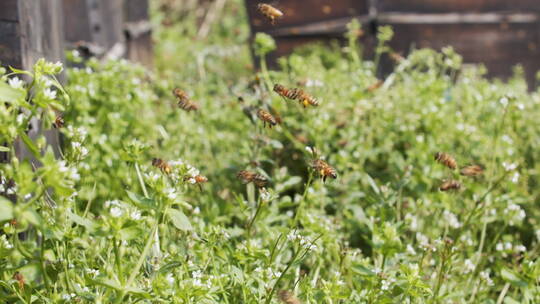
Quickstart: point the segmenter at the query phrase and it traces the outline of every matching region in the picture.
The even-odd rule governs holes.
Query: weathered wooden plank
[[[18,19],[18,0],[1,0],[2,2],[0,5],[0,21],[17,21]]]
[[[153,63],[153,51],[151,31],[151,24],[149,21],[149,0],[125,0],[124,31],[125,31],[127,46],[127,58],[133,61],[138,62],[149,67],[151,67]]]
[[[16,22],[0,21],[0,64],[3,66],[22,66],[21,46],[20,35],[20,28],[19,23]]]
[[[540,2],[537,0],[377,0],[376,4],[379,12],[407,12],[430,13],[465,12],[469,13],[478,12],[492,12],[509,11],[517,12],[540,11]]]
[[[512,67],[517,64],[523,64],[528,80],[533,82],[536,71],[540,69],[540,43],[538,31],[540,27],[536,21],[529,23],[499,23],[483,24],[461,23],[450,24],[446,23],[434,24],[415,23],[411,24],[401,23],[384,23],[393,26],[395,33],[395,37],[389,44],[394,50],[407,54],[412,44],[416,48],[428,48],[440,49],[451,44],[457,52],[463,56],[464,62],[469,63],[484,63],[492,76],[505,78],[511,75]]]
[[[246,0],[246,6],[251,26],[254,32],[267,31],[281,27],[303,25],[316,22],[322,22],[328,20],[344,18],[356,16],[368,15],[369,11],[369,7],[368,0],[312,0],[308,1],[288,0],[283,0],[276,2],[275,7],[279,9],[284,13],[285,17],[277,21],[275,26],[269,23],[257,10],[257,5],[262,2],[267,2],[273,5],[272,1]]]

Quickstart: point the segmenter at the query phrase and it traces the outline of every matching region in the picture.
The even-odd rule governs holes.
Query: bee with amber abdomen
[[[440,191],[444,191],[459,190],[461,187],[461,183],[455,180],[445,180],[447,181],[443,181],[439,188]]]
[[[20,290],[24,289],[25,281],[24,277],[23,276],[20,272],[16,271],[13,276],[13,279],[17,281]]]
[[[296,89],[289,89],[279,84],[275,84],[273,90],[279,95],[284,98],[287,98],[292,100],[296,100],[299,96],[299,90],[295,88]]]
[[[283,303],[288,304],[300,304],[300,300],[297,299],[292,292],[285,290],[280,290],[278,294],[279,298]]]
[[[58,114],[60,115],[57,115],[53,123],[53,126],[58,129],[63,127],[65,124],[65,122],[62,115]]]
[[[264,188],[268,182],[268,179],[262,175],[251,171],[243,170],[239,172],[238,171],[237,177],[245,184],[247,184],[251,182],[259,188]]]
[[[461,167],[460,173],[461,175],[470,177],[474,177],[479,176],[482,174],[483,174],[484,169],[479,165],[470,165],[462,168]]]
[[[280,18],[284,16],[283,12],[276,8],[268,4],[263,3],[259,3],[257,7],[258,12],[264,16],[270,21],[272,25],[275,25],[275,21]]]
[[[263,121],[263,125],[265,128],[267,123],[271,129],[273,125],[274,126],[277,125],[277,121],[275,117],[273,115],[266,111],[262,109],[258,109],[257,114],[258,118]]]
[[[312,162],[311,167],[323,180],[324,183],[328,177],[335,179],[337,178],[337,173],[335,169],[322,159],[316,159]]]
[[[311,95],[300,89],[296,89],[299,90],[299,96],[297,99],[300,103],[305,108],[309,105],[313,106],[317,106],[320,104],[319,103],[316,98]]]
[[[202,190],[202,184],[208,182],[208,178],[202,175],[196,175],[192,176],[188,176],[184,178],[184,181],[187,181],[192,184],[198,185],[198,186],[201,192]]]
[[[381,80],[377,80],[376,82],[371,85],[367,88],[367,91],[371,93],[372,92],[373,92],[382,86],[385,83]]]
[[[159,158],[153,158],[152,163],[153,166],[159,169],[164,173],[169,174],[172,172],[172,167],[165,161]]]
[[[177,103],[180,108],[188,112],[192,111],[196,111],[199,109],[199,105],[195,102],[190,99],[186,92],[178,88],[177,88],[173,90],[173,92],[174,96],[178,99],[178,103]]]
[[[434,157],[435,160],[440,163],[453,170],[455,170],[457,167],[457,163],[455,159],[450,155],[446,153],[442,152],[437,152]]]
[[[319,103],[316,98],[315,98],[301,89],[295,88],[289,89],[279,84],[275,84],[273,90],[282,97],[290,99],[299,101],[304,107],[305,109],[308,105],[317,106],[319,105]]]

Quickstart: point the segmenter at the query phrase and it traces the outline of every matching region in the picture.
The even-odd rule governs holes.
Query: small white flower
[[[499,242],[499,243],[496,244],[496,250],[498,251],[502,251],[504,250],[504,246],[503,244]]]
[[[466,259],[464,263],[465,269],[465,273],[468,273],[474,271],[475,267],[476,267],[472,262],[470,259]]]
[[[141,212],[139,210],[135,210],[130,213],[130,217],[134,220],[140,220],[141,218]]]
[[[313,154],[313,148],[309,146],[306,146],[305,149],[308,153]]]
[[[72,52],[72,56],[75,58],[80,58],[81,56],[79,51],[77,50],[73,50]]]
[[[193,214],[197,215],[200,214],[200,209],[198,206],[194,208],[193,213]]]
[[[263,202],[264,201],[269,201],[271,197],[270,193],[266,191],[262,191],[260,195]]]
[[[517,183],[518,183],[520,175],[519,172],[516,172],[512,175],[511,180],[512,182],[516,184]]]
[[[408,244],[406,248],[407,253],[411,255],[416,255],[416,252],[412,245]]]
[[[12,88],[17,89],[22,89],[24,85],[24,82],[20,79],[17,77],[13,77],[8,80],[8,83]]]
[[[81,143],[79,142],[72,142],[72,146],[73,148],[77,148],[81,147]]]
[[[515,250],[518,252],[523,252],[527,251],[527,248],[523,245],[517,245],[516,247],[515,245]]]
[[[499,100],[499,101],[501,104],[502,105],[505,107],[508,105],[508,98],[506,97],[504,97]]]
[[[93,276],[94,278],[99,275],[99,270],[97,269],[87,269],[87,272]]]
[[[44,96],[49,99],[52,100],[56,99],[57,93],[55,90],[51,90],[50,88],[46,88],[43,93],[44,93]]]
[[[511,250],[513,246],[512,245],[510,242],[506,242],[504,245],[505,249],[507,250]]]
[[[111,216],[115,217],[119,217],[123,215],[123,210],[120,208],[116,206],[115,206],[110,209]]]
[[[166,190],[165,193],[168,198],[172,200],[176,198],[177,196],[177,194],[174,189],[170,188]]]
[[[166,277],[166,279],[170,285],[173,285],[175,281],[175,279],[172,274],[173,273],[169,273]]]
[[[195,184],[196,182],[195,178],[189,178],[188,181],[190,184]]]
[[[511,171],[516,169],[518,165],[515,163],[511,163],[503,162],[502,164],[505,170],[507,171]]]

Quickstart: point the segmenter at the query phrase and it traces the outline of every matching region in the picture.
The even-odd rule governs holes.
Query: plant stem
[[[501,291],[501,292],[497,300],[496,304],[502,304],[504,300],[505,296],[508,291],[510,287],[510,283],[506,283]]]
[[[142,175],[140,171],[139,165],[136,161],[135,163],[135,167],[137,175],[138,178],[143,192],[145,197],[148,198],[149,198],[149,196],[146,188],[145,183],[142,177]]]
[[[261,210],[263,205],[264,205],[264,201],[261,200],[260,196],[259,194],[258,205],[256,211],[254,215],[250,221],[247,227],[247,235],[250,236],[251,232],[251,230],[252,226],[255,221]]]
[[[298,221],[298,216],[301,211],[302,205],[303,201],[304,202],[307,195],[308,190],[311,184],[313,177],[313,173],[311,170],[309,173],[308,180],[305,187],[303,194],[296,211],[294,219],[295,225]]]
[[[123,299],[127,292],[126,289],[130,287],[138,273],[144,262],[144,260],[148,254],[149,251],[153,242],[154,236],[157,230],[159,223],[157,220],[149,235],[144,248],[136,264],[129,277],[127,283],[124,285],[124,289],[120,292],[116,298],[114,303],[117,304],[122,303]]]

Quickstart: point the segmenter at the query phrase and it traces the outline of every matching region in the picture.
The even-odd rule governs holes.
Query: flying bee
[[[292,292],[285,290],[280,290],[278,294],[279,298],[283,303],[288,304],[300,304],[300,301],[296,298]]]
[[[177,96],[178,101],[177,105],[182,109],[188,112],[192,111],[196,111],[199,109],[199,105],[195,102],[190,99],[186,92],[178,88],[177,88],[173,90],[173,93],[176,98]]]
[[[53,123],[53,126],[58,129],[61,128],[65,125],[65,122],[62,115],[57,115]]]
[[[241,183],[247,184],[251,182],[259,188],[264,188],[268,182],[267,178],[260,174],[251,171],[243,170],[239,172],[238,171],[237,177],[243,182]]]
[[[286,98],[293,100],[297,99],[299,96],[299,90],[295,88],[296,89],[289,89],[279,84],[275,84],[273,88],[274,92],[275,92],[281,96],[281,97]]]
[[[381,80],[377,80],[376,82],[371,85],[367,88],[367,91],[371,93],[372,92],[373,92],[382,86],[385,83]]]
[[[24,289],[25,281],[23,276],[20,272],[16,271],[13,276],[13,279],[17,281],[18,283],[19,289]]]
[[[471,177],[475,177],[480,175],[483,174],[483,168],[479,165],[471,165],[461,168],[460,173],[461,175]]]
[[[257,114],[258,118],[263,121],[263,126],[266,127],[267,122],[269,126],[269,128],[271,128],[277,124],[277,120],[276,119],[273,115],[266,111],[262,109],[258,109]]]
[[[172,171],[172,167],[165,161],[159,158],[153,158],[152,163],[153,166],[160,169],[163,173],[170,174]]]
[[[455,159],[450,155],[446,153],[442,152],[437,152],[434,157],[435,160],[440,163],[453,170],[455,170],[457,167],[457,163]]]
[[[323,180],[323,182],[325,182],[327,177],[330,177],[336,180],[337,176],[336,170],[323,160],[319,158],[312,161],[311,168],[316,171]]]
[[[299,94],[298,100],[303,106],[305,108],[309,105],[316,106],[320,105],[316,98],[312,96],[304,91],[300,89],[294,89],[299,91],[298,96]]]
[[[439,190],[442,191],[459,190],[461,187],[461,183],[455,180],[446,180],[440,185]]]
[[[263,3],[259,3],[257,7],[258,12],[264,16],[270,21],[272,25],[275,25],[275,21],[280,18],[284,16],[283,12],[276,8],[268,4]]]
[[[201,192],[202,190],[202,184],[208,182],[208,178],[202,175],[197,175],[193,176],[186,176],[184,179],[184,181],[188,181],[189,183],[198,185],[198,186]]]

